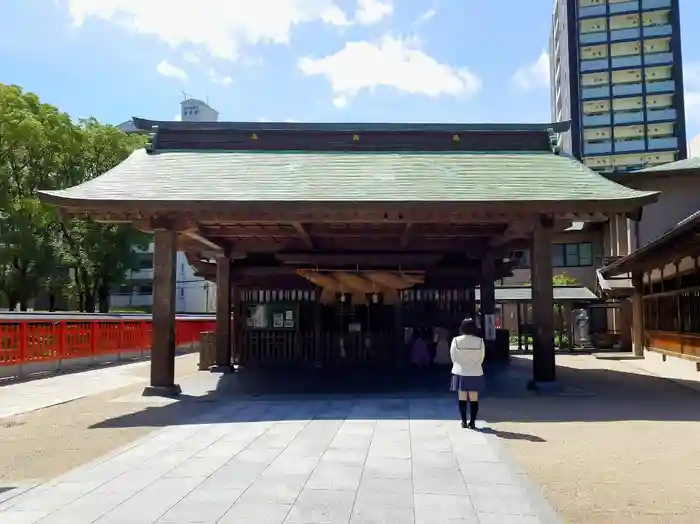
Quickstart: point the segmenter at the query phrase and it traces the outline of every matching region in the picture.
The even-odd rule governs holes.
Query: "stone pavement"
[[[139,371],[148,372],[149,361],[93,369],[88,369],[75,373],[61,374],[16,382],[2,384],[0,388],[0,419],[25,413],[131,385],[144,380],[137,375]]]
[[[330,396],[326,399],[229,401],[192,420],[166,427],[106,457],[27,491],[0,494],[0,523],[5,524],[212,524],[281,523],[316,524],[404,524],[476,523],[485,524],[545,524],[561,522],[523,473],[508,459],[493,433],[462,429],[455,420],[456,408],[452,398],[395,398],[375,397],[352,399]]]

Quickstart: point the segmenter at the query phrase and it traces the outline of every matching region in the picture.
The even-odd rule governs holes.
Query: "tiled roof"
[[[687,159],[681,160],[674,162],[660,165],[641,170],[640,172],[656,172],[675,171],[696,170],[700,170],[700,158],[689,158]]]
[[[46,200],[58,204],[65,201],[242,202],[461,202],[613,201],[653,199],[655,193],[631,189],[606,179],[572,158],[551,153],[395,152],[166,151],[149,154],[144,150],[138,150],[122,163],[103,175],[78,186],[63,190],[43,192]]]

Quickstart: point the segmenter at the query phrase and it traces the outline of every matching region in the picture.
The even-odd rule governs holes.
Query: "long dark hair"
[[[460,324],[459,331],[459,335],[477,335],[477,329],[475,320],[471,318],[465,318]]]

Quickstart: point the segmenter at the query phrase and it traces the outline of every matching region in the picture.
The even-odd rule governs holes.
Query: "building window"
[[[137,293],[135,294],[142,295],[152,295],[153,293],[153,286],[151,285],[141,285],[137,287]]]
[[[552,244],[552,266],[556,268],[565,267],[585,267],[593,265],[593,251],[591,243],[568,243],[564,244]],[[525,250],[519,262],[518,268],[525,269],[531,268],[531,255],[529,250]]]
[[[149,270],[153,269],[153,260],[154,258],[153,253],[139,253],[137,259],[137,270],[141,271],[144,270]]]
[[[552,247],[552,263],[554,267],[580,267],[593,265],[592,243],[568,243],[566,244],[554,244]]]

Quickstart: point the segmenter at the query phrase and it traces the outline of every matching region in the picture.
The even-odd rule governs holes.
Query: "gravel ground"
[[[595,394],[591,396],[527,399],[494,399],[483,403],[483,414],[493,428],[514,434],[504,436],[505,444],[533,481],[539,483],[548,500],[567,522],[578,524],[697,524],[700,520],[700,395],[674,382],[655,377],[634,366],[634,362],[601,361],[589,356],[559,356],[559,375],[565,382]]]
[[[493,398],[484,398],[481,414],[497,432],[518,461],[566,521],[575,524],[697,524],[700,520],[700,394],[671,381],[658,378],[627,362],[597,360],[591,356],[559,356],[561,381],[591,394],[578,396]],[[148,377],[148,367],[133,371],[143,379],[143,383],[0,421],[0,488],[57,476],[132,441],[177,418],[201,412],[203,405],[191,402],[180,402],[165,409],[154,409],[134,400]],[[139,412],[143,426],[90,428],[106,420]],[[180,378],[196,372],[197,355],[188,355],[177,359],[176,374]],[[530,365],[519,358],[515,365]]]
[[[117,398],[140,393],[148,379],[149,368],[136,366],[133,373],[144,380],[138,384],[0,420],[0,487],[10,487],[14,484],[52,478],[127,444],[168,423],[171,418],[181,416],[202,408],[191,403],[179,403],[171,409],[164,410],[150,409],[147,426],[127,427],[89,428],[94,425],[109,419],[148,410],[144,403],[109,402]],[[194,354],[180,357],[176,360],[176,374],[179,379],[195,371],[199,355]]]

